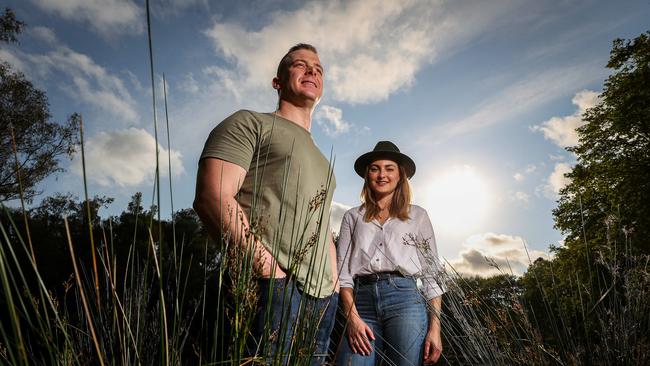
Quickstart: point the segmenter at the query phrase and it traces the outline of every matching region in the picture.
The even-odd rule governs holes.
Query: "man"
[[[259,113],[251,111],[238,111],[220,123],[209,136],[200,159],[194,208],[212,235],[220,241],[223,237],[237,253],[253,253],[252,267],[259,277],[259,300],[257,314],[251,330],[253,342],[248,347],[249,354],[280,359],[285,363],[294,363],[296,355],[305,353],[305,349],[314,350],[311,360],[314,365],[324,364],[338,298],[338,284],[336,280],[336,251],[328,228],[330,204],[335,183],[330,164],[313,142],[310,132],[312,114],[323,93],[323,69],[315,48],[307,44],[298,44],[290,49],[280,62],[272,85],[279,95],[278,109],[272,113]],[[244,268],[229,268],[231,272],[240,273]],[[315,334],[316,344],[310,344]]]

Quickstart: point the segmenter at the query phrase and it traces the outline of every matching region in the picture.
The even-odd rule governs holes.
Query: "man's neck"
[[[279,107],[275,113],[280,116],[304,128],[308,131],[310,131],[311,125],[311,117],[314,107],[308,106],[297,106],[291,103],[284,100],[280,100]]]

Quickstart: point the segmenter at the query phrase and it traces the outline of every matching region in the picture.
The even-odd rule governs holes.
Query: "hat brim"
[[[405,154],[393,151],[372,151],[362,155],[355,161],[354,166],[355,171],[360,177],[365,178],[366,167],[374,161],[379,160],[389,160],[394,161],[404,168],[409,179],[415,174],[416,166],[413,160]]]

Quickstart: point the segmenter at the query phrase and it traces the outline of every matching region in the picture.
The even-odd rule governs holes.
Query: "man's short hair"
[[[276,76],[280,81],[285,81],[288,73],[288,70],[291,65],[293,61],[292,57],[289,55],[293,52],[298,50],[305,49],[313,52],[318,54],[317,49],[313,45],[304,43],[298,43],[289,49],[289,51],[284,55],[279,64],[277,69]]]

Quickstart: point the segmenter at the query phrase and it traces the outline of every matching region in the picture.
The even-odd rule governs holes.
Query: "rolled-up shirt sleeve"
[[[419,241],[417,251],[421,269],[422,293],[427,301],[442,295],[445,291],[442,274],[442,266],[439,259],[436,243],[435,236],[431,222],[428,215],[423,208],[422,213],[419,218],[418,227]]]
[[[338,239],[337,242],[337,264],[339,275],[340,288],[353,288],[354,286],[353,276],[350,270],[350,258],[352,251],[352,223],[353,221],[349,210],[345,214],[342,221]]]

